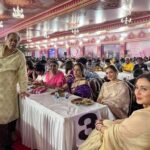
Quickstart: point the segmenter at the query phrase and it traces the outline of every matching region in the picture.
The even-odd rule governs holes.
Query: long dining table
[[[76,150],[79,145],[85,140],[95,126],[95,121],[98,119],[109,119],[114,120],[115,118],[107,106],[103,105],[93,102],[93,104],[88,106],[80,105],[75,105],[70,101],[79,97],[70,94],[69,98],[62,97],[56,98],[56,95],[51,95],[48,91],[47,93],[29,95],[31,96],[24,99],[20,99],[20,128],[22,139],[23,144],[32,149],[45,150]]]

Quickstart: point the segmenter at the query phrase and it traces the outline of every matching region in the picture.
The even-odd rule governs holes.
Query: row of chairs
[[[98,96],[102,86],[105,81],[104,79],[98,78],[91,78],[89,81],[89,86],[91,87],[91,91],[92,95],[91,96],[94,101],[97,101]]]
[[[130,99],[129,109],[128,116],[130,116],[131,115],[133,111],[143,108],[143,106],[136,103],[136,100],[134,92],[135,88],[135,86],[128,81],[125,81],[129,89]]]

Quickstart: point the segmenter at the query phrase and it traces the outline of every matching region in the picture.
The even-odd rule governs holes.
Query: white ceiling
[[[74,12],[57,17],[51,20],[47,20],[43,22],[41,22],[35,25],[28,28],[27,30],[28,32],[27,33],[30,38],[35,37],[44,36],[48,34],[51,34],[56,32],[67,31],[71,29],[68,23],[71,22],[72,16],[73,15],[75,14],[77,16],[78,24],[79,22],[78,27],[80,27],[97,24],[103,23],[109,21],[111,21],[122,18],[126,16],[130,13],[129,10],[130,7],[132,12],[132,13],[142,11],[140,12],[146,11],[150,11],[150,0],[127,0],[130,3],[125,3],[126,0],[120,0],[120,6],[116,8],[112,9],[105,9],[103,4],[104,3],[100,1],[95,4],[79,10],[74,11]],[[106,1],[108,0],[104,0],[102,1]]]

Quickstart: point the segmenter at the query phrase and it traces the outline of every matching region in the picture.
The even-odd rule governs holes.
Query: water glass
[[[70,98],[69,97],[69,93],[67,92],[64,93],[66,99]]]
[[[58,92],[55,92],[55,97],[58,99],[60,97]]]

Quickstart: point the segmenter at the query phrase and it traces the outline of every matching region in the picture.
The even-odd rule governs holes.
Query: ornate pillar
[[[67,47],[67,51],[66,49],[67,54],[67,58],[69,58],[71,54],[70,53],[70,47]]]
[[[58,58],[58,48],[56,46],[55,51],[55,58]]]
[[[83,57],[84,56],[84,52],[85,48],[84,46],[80,46],[80,57]]]
[[[124,42],[120,43],[120,57],[125,57],[125,52],[126,54],[125,50],[126,52],[126,44],[127,43]]]

